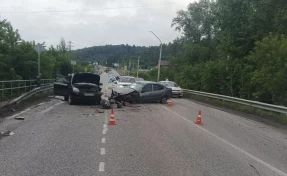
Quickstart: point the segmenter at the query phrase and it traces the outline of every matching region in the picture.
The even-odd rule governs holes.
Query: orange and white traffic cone
[[[117,125],[115,121],[114,114],[114,110],[112,107],[111,112],[110,119],[108,125]]]
[[[172,102],[170,98],[167,100],[168,106],[172,106]]]
[[[197,118],[195,122],[194,123],[198,125],[203,125],[201,121],[201,110],[199,110]]]
[[[105,89],[104,95],[104,99],[107,100],[108,100],[107,87]]]

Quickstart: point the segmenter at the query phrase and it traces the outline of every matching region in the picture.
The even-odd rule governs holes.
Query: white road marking
[[[39,103],[38,106],[40,106],[44,104],[46,102],[41,102],[43,103]]]
[[[102,138],[101,143],[104,143],[102,144],[106,143],[106,138]]]
[[[100,153],[101,155],[105,155],[105,148],[101,148]]]
[[[38,113],[38,115],[41,115],[46,113],[53,109],[57,106],[64,103],[62,100],[61,102],[57,103],[56,104],[51,106],[44,110]]]
[[[99,172],[104,172],[105,170],[105,163],[104,162],[100,162],[99,165]]]
[[[220,141],[226,144],[242,153],[254,160],[266,167],[270,169],[278,174],[282,176],[287,176],[287,174],[280,170],[263,161],[249,153],[238,147],[234,145],[222,138],[221,138],[213,133],[207,130],[202,127],[195,124],[191,121],[187,119],[179,114],[173,111],[166,107],[162,106],[165,109],[171,112],[182,119],[198,128],[210,135],[214,137]]]
[[[106,134],[106,130],[104,128],[102,134],[106,135],[104,134]]]
[[[20,112],[20,113],[12,115],[12,116],[6,118],[6,119],[10,119],[20,115],[30,110],[31,110],[31,108],[27,108],[26,110]]]

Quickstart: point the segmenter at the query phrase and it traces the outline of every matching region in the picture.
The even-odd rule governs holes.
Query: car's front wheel
[[[167,103],[167,96],[162,96],[160,100],[160,103],[165,104]]]
[[[72,96],[71,93],[68,97],[68,101],[69,105],[73,105],[74,103],[74,101]]]

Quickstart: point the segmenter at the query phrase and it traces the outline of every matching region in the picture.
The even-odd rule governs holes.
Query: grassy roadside
[[[195,100],[201,102],[202,102],[215,106],[222,108],[227,108],[229,109],[238,111],[243,112],[261,117],[272,121],[283,125],[287,125],[287,116],[286,114],[278,113],[270,111],[264,110],[257,108],[244,105],[241,105],[236,103],[228,102],[223,100],[219,100],[211,98],[195,95],[188,93],[184,93],[184,98]]]
[[[27,108],[42,102],[50,100],[51,99],[47,97],[53,94],[53,91],[47,91],[49,92],[38,94],[36,94],[29,98],[23,101],[18,104],[13,105],[9,107],[6,107],[0,108],[0,121],[1,123],[1,119],[6,118],[4,117],[10,116],[16,113],[18,113],[23,110]],[[11,110],[14,109],[15,111]]]

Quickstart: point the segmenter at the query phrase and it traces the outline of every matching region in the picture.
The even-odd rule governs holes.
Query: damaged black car
[[[133,103],[150,103],[154,102],[167,103],[167,100],[172,97],[172,90],[159,83],[147,81],[142,81],[131,84],[128,88],[119,88],[119,87],[112,89],[112,93],[110,99],[114,99],[115,101]]]
[[[64,100],[67,101],[70,105],[79,102],[91,102],[95,104],[100,104],[102,92],[100,91],[102,90],[100,86],[104,85],[100,82],[100,76],[96,74],[88,73],[77,73],[75,74],[71,74],[66,77],[59,75],[56,77],[56,81],[54,84],[54,95],[64,96]]]

